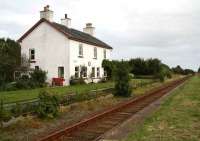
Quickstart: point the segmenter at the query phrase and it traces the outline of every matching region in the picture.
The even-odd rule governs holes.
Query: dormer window
[[[83,57],[83,45],[81,44],[79,44],[79,57]]]
[[[34,61],[35,59],[35,49],[30,49],[29,52],[29,57],[30,61]]]
[[[106,58],[106,49],[104,49],[103,51],[104,57],[105,60]]]
[[[94,59],[97,59],[97,49],[98,48],[94,47]]]

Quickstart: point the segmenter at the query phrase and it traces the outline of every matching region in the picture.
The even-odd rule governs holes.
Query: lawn
[[[10,91],[0,92],[0,99],[3,99],[4,103],[10,103],[18,101],[29,100],[36,98],[37,98],[40,91],[45,89],[46,90],[50,92],[55,93],[59,95],[62,95],[74,92],[78,93],[82,93],[97,89],[108,88],[113,87],[113,82],[108,82],[104,83],[88,84],[70,86],[60,87],[55,87],[41,88],[26,90]]]
[[[192,78],[188,81],[188,82],[173,92],[173,94],[163,103],[159,109],[148,118],[145,120],[143,125],[139,125],[138,129],[135,133],[131,133],[127,139],[124,140],[127,141],[199,141],[200,139],[200,77],[196,76]]]
[[[40,88],[27,90],[23,90],[11,91],[0,92],[0,99],[3,99],[3,101],[6,105],[6,103],[10,103],[22,101],[31,100],[37,98],[40,91],[44,90],[44,89],[52,93],[54,93],[58,95],[65,95],[71,93],[86,93],[92,90],[108,88],[110,88],[114,86],[114,83],[112,82],[108,82],[104,83],[98,83],[78,85],[61,87],[54,87]],[[131,84],[134,88],[143,87],[147,87],[149,90],[149,87],[153,87],[155,82],[156,85],[160,85],[163,84],[155,81],[156,80],[150,79],[133,79],[131,80]],[[177,79],[179,77],[174,77],[174,79]],[[142,89],[142,93],[143,93],[145,89]],[[139,91],[140,91],[140,89],[136,90]]]
[[[31,100],[37,98],[40,91],[44,90],[44,89],[52,93],[54,93],[58,95],[63,95],[71,93],[86,93],[92,90],[98,89],[109,88],[113,87],[114,85],[114,83],[112,82],[107,82],[105,83],[98,83],[78,85],[71,86],[59,87],[55,87],[41,88],[26,90],[10,91],[0,92],[0,99],[3,99],[4,103],[10,103],[20,101]],[[150,79],[133,79],[131,82],[135,84],[138,84],[150,82],[153,81]]]

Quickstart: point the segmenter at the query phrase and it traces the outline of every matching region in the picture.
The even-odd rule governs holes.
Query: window
[[[75,67],[75,78],[79,78],[79,67],[77,67],[79,66]]]
[[[31,61],[35,60],[35,50],[34,49],[30,49],[29,52],[29,58]]]
[[[94,47],[94,59],[97,59],[97,49],[98,48]]]
[[[83,45],[81,44],[79,44],[79,57],[83,57]]]
[[[107,77],[107,72],[104,68],[104,77]]]
[[[104,49],[103,51],[104,57],[105,60],[106,58],[106,49]]]
[[[58,67],[58,77],[60,78],[64,78],[64,67]]]
[[[95,67],[92,67],[92,72],[91,77],[95,77]]]
[[[87,77],[87,67],[83,66],[82,68],[81,66],[81,70],[80,75],[85,78]]]
[[[39,70],[39,66],[35,66],[35,70]]]
[[[87,77],[87,67],[84,67],[83,72],[83,77]]]
[[[101,77],[100,76],[100,68],[98,66],[97,71],[97,78]]]

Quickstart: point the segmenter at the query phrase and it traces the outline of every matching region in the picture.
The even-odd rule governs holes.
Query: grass
[[[62,121],[63,119],[59,120],[61,115],[57,118],[52,120],[46,121],[40,120],[36,118],[32,119],[30,119],[27,117],[24,118],[19,122],[12,124],[8,127],[1,129],[0,130],[0,140],[21,140],[27,136],[27,137],[32,134],[36,135],[35,131],[41,130],[45,130],[46,125],[49,129],[49,125],[55,125],[55,124],[57,120]],[[108,106],[114,105],[127,99],[125,98],[126,99],[119,97],[113,97],[108,99],[98,100],[98,102],[94,101],[94,102],[91,106],[91,102],[82,103],[76,107],[72,107],[74,108],[70,110],[72,111],[66,111],[61,114],[66,114],[66,117],[64,117],[64,121],[69,120],[70,123],[72,121],[81,115],[80,111],[85,114],[88,113],[88,109],[92,111],[94,109],[98,110],[104,107],[104,108]],[[158,87],[164,83],[157,82],[155,83],[151,83],[147,85],[142,85],[141,87],[135,88],[134,89],[134,96],[137,96],[143,94],[153,88]],[[133,79],[132,82],[133,84],[137,84],[150,82],[153,80],[144,79],[146,80],[140,79]],[[72,88],[70,87],[75,87],[73,89],[80,87],[81,86],[71,86],[67,87],[67,88],[71,90]],[[108,85],[108,83],[104,83],[100,84],[100,83],[97,85],[103,85],[101,84],[108,86]],[[57,87],[59,88],[54,88],[57,89],[67,89],[64,87]],[[172,78],[171,80],[166,80],[168,81],[166,82],[174,80]],[[109,85],[113,85],[113,83],[109,82],[110,84]],[[61,92],[67,92],[64,90],[62,91],[58,91]],[[87,85],[85,86],[89,87],[93,86]],[[72,114],[77,112],[77,115]]]
[[[60,87],[55,87],[41,88],[26,90],[8,91],[0,92],[0,99],[3,99],[4,103],[10,103],[20,101],[33,99],[38,97],[39,92],[44,89],[50,92],[55,93],[59,95],[63,95],[74,92],[79,93],[84,93],[93,90],[97,89],[108,88],[113,87],[114,84],[111,82],[105,82],[107,83],[87,84],[70,86]]]
[[[200,139],[200,77],[195,76],[185,84],[173,92],[173,93],[161,106],[153,115],[146,119],[143,125],[139,125],[138,129],[135,133],[131,133],[127,139],[124,140],[127,141],[199,141]]]
[[[3,99],[3,102],[6,103],[10,103],[22,101],[31,100],[37,98],[40,91],[44,89],[52,93],[56,93],[58,95],[65,95],[71,93],[86,93],[92,90],[105,88],[109,88],[114,86],[114,83],[112,82],[107,82],[105,83],[98,83],[78,85],[61,87],[55,87],[41,88],[26,90],[8,91],[0,92],[0,99]],[[147,83],[153,81],[152,79],[133,79],[131,82],[136,85],[144,83]]]

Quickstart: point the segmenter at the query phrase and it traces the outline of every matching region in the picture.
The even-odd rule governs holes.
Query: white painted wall
[[[26,54],[27,58],[29,55],[29,49],[34,48],[35,50],[35,63],[31,63],[31,68],[35,68],[35,66],[39,66],[42,70],[44,70],[48,72],[47,74],[48,82],[51,83],[53,77],[58,77],[58,67],[60,66],[64,66],[65,73],[64,73],[66,81],[65,80],[65,85],[68,85],[70,76],[69,75],[69,41],[64,35],[53,28],[49,25],[47,23],[43,22],[22,41],[21,46],[21,52],[22,54]]]
[[[104,48],[100,47],[97,47],[97,59],[94,59],[94,48],[95,46],[91,45],[83,43],[83,54],[83,58],[78,57],[79,55],[79,44],[81,43],[73,40],[70,40],[65,36],[61,33],[56,30],[46,23],[44,21],[21,42],[21,53],[27,55],[25,56],[29,57],[29,49],[35,49],[35,63],[31,63],[31,68],[35,68],[35,66],[39,66],[42,70],[44,70],[48,72],[47,74],[48,82],[51,83],[53,77],[58,77],[58,67],[62,66],[64,67],[64,71],[65,85],[69,85],[69,81],[71,77],[75,75],[75,66],[86,66],[88,71],[88,73],[87,71],[88,77],[91,73],[92,67],[96,67],[95,68],[95,77],[97,72],[96,69],[98,67],[100,67],[100,77],[103,77],[104,71],[103,73],[103,68],[101,67],[103,59],[104,59],[104,53],[103,55]],[[111,50],[110,49],[106,49],[106,59],[110,59]],[[91,66],[88,66],[88,62],[91,62]],[[98,81],[98,79],[95,80]]]
[[[100,77],[103,77],[104,73],[102,66],[102,61],[104,60],[104,56],[103,52],[105,48],[100,47],[83,43],[78,42],[76,41],[70,40],[69,44],[70,52],[70,76],[74,76],[75,74],[75,67],[78,66],[86,66],[87,68],[87,73],[88,77],[89,77],[92,71],[92,67],[95,67],[95,77],[97,72],[96,69],[98,67],[100,67]],[[79,44],[82,44],[83,46],[83,58],[80,58],[79,55]],[[109,59],[110,59],[110,55],[111,51],[110,49],[106,49],[106,58]],[[94,47],[97,47],[97,59],[94,59]],[[91,64],[91,66],[88,65],[89,61]],[[95,80],[98,81],[98,79]]]

